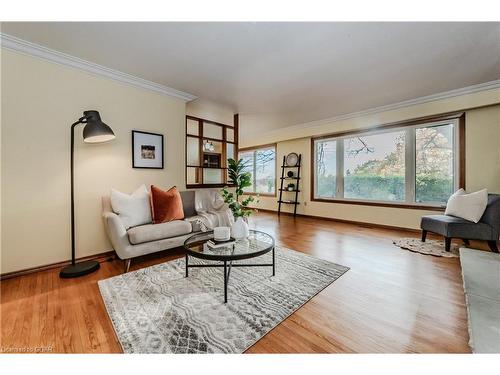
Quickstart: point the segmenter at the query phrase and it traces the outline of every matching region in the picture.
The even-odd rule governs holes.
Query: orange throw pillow
[[[151,196],[152,218],[154,224],[162,223],[171,221],[184,219],[183,203],[179,192],[175,186],[166,191],[152,185],[151,188]]]

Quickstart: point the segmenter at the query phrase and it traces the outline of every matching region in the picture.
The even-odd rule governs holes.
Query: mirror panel
[[[186,168],[186,180],[187,184],[196,184],[200,183],[198,180],[198,167],[190,167]]]
[[[213,153],[222,154],[222,142],[208,140],[204,138],[203,143],[203,152],[209,153]]]
[[[186,152],[186,162],[188,166],[199,166],[200,156],[199,138],[189,137],[187,137]]]
[[[226,140],[229,142],[234,142],[234,130],[231,128],[226,128]]]
[[[186,133],[192,135],[199,135],[199,122],[195,120],[189,119],[187,119],[186,128]]]
[[[205,137],[217,139],[223,140],[223,127],[209,123],[204,122],[203,125],[203,136]]]
[[[216,183],[222,183],[223,181],[222,176],[223,176],[222,172],[224,171],[223,169],[205,168],[203,170],[203,181],[205,184]]]
[[[235,151],[234,144],[230,143],[227,143],[227,159],[235,159]]]

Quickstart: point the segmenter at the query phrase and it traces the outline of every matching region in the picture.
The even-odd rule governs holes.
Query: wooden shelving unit
[[[279,190],[278,211],[278,216],[281,212],[282,204],[294,205],[294,211],[293,213],[296,217],[297,207],[300,203],[298,200],[298,194],[300,191],[299,184],[300,180],[301,160],[301,155],[299,155],[297,164],[294,166],[290,166],[286,165],[286,156],[283,157],[283,162],[281,167],[282,171],[280,179],[281,182]],[[284,188],[284,182],[288,180],[291,181],[296,181],[295,190],[289,190],[286,188]],[[289,177],[285,175],[285,171],[289,170],[296,170],[297,174],[295,175],[297,176]],[[294,199],[284,199],[283,193],[293,193]]]

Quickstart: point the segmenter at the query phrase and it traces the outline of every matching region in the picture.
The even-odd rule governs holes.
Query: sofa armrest
[[[107,234],[110,241],[113,247],[120,259],[126,259],[130,257],[126,255],[127,253],[127,249],[130,245],[126,229],[117,214],[110,212],[104,212],[103,217]]]

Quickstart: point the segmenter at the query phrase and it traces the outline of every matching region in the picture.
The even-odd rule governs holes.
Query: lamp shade
[[[84,111],[84,116],[86,120],[86,124],[83,130],[83,136],[84,142],[89,143],[100,143],[110,141],[114,139],[115,137],[114,133],[110,127],[101,120],[99,112],[91,110],[93,111]]]

